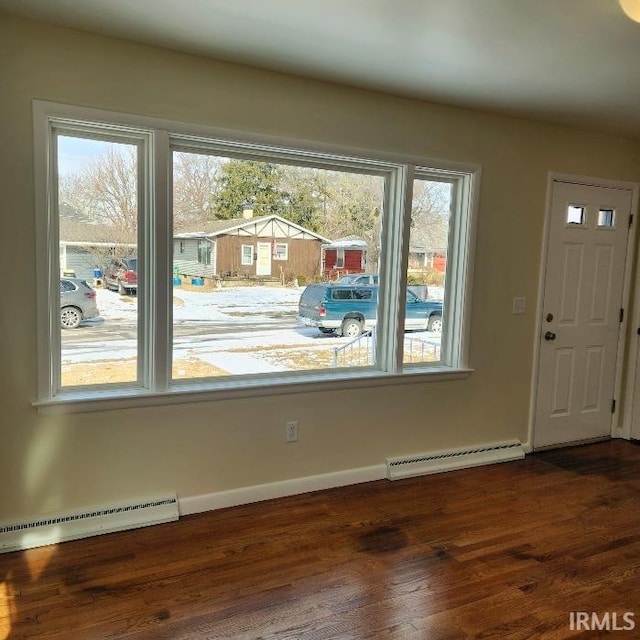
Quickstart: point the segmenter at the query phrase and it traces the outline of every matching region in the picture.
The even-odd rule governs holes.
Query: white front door
[[[267,276],[271,275],[272,246],[270,242],[262,243],[258,241],[257,247],[256,276]]]
[[[632,198],[632,191],[628,189],[585,185],[554,181],[549,222],[540,343],[533,445],[538,447],[584,441],[611,435],[618,344],[621,328],[621,311]]]

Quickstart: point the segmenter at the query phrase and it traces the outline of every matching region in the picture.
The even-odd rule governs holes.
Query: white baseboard
[[[394,480],[463,469],[490,464],[519,460],[526,456],[521,443],[517,439],[471,447],[428,452],[421,454],[390,458],[386,458],[387,474],[387,479]]]
[[[20,521],[0,523],[0,553],[27,549],[119,531],[128,530],[178,520],[178,499],[173,495],[148,498],[139,501],[96,507],[79,511],[49,514]]]
[[[384,464],[355,469],[305,477],[201,495],[186,497],[178,499],[180,515],[189,515],[229,507],[236,506],[305,493],[383,479],[386,477],[386,468]]]
[[[630,440],[631,438],[631,434],[626,431],[622,428],[617,428],[612,431],[612,439],[621,439]]]

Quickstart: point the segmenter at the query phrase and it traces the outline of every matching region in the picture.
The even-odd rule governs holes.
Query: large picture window
[[[45,310],[39,318],[40,364],[39,404],[44,407],[62,405],[71,410],[169,401],[178,394],[210,394],[212,398],[286,391],[293,385],[352,385],[401,382],[405,376],[458,377],[468,372],[466,339],[475,169],[411,159],[402,160],[275,144],[252,137],[225,140],[203,129],[131,117],[37,103],[35,118],[40,154],[37,160],[40,309]]]

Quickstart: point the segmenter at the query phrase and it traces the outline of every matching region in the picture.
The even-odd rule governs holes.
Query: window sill
[[[306,373],[301,376],[290,375],[267,379],[263,376],[254,378],[230,379],[214,383],[209,380],[175,384],[170,391],[156,392],[140,389],[98,388],[65,391],[54,398],[32,403],[40,415],[78,413],[203,402],[325,391],[344,390],[373,387],[467,379],[474,370],[469,368],[454,368],[442,366],[425,370],[411,369],[399,374],[390,374],[368,369],[346,371],[329,376],[319,373]]]

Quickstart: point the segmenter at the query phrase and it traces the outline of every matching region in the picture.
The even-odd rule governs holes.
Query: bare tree
[[[323,235],[333,239],[337,239],[354,236],[366,241],[368,249],[367,254],[368,269],[376,270],[378,263],[384,182],[382,178],[371,175],[331,171],[326,173],[326,201],[323,207],[324,211],[322,229]]]
[[[110,147],[104,155],[96,158],[89,163],[86,174],[86,181],[88,201],[97,221],[112,225],[117,231],[125,231],[134,235],[137,231],[138,207],[137,184],[137,169],[136,149],[128,145],[122,148]]]
[[[430,180],[417,179],[414,181],[411,225],[411,244],[422,246],[433,252],[446,252],[448,237],[448,230],[451,202],[451,187],[450,183]]]
[[[381,226],[384,180],[379,176],[350,172],[271,164],[262,162],[229,160],[203,153],[175,152],[173,158],[174,227],[179,230],[194,222],[238,216],[243,201],[252,200],[260,216],[272,212],[282,215],[333,240],[354,236],[367,242],[368,269],[377,269]],[[105,153],[88,161],[80,173],[61,178],[59,185],[61,219],[66,216],[87,226],[95,241],[107,234],[109,243],[128,245],[136,242],[138,210],[136,146],[112,143]],[[411,244],[432,253],[446,251],[451,193],[450,183],[416,178],[414,186],[411,227]]]
[[[83,221],[112,228],[115,236],[125,238],[135,238],[137,231],[138,208],[137,167],[136,148],[130,145],[114,145],[109,146],[105,153],[90,160],[79,174],[67,176],[60,181],[59,190],[60,207],[68,206],[67,212]]]
[[[221,164],[221,159],[215,156],[182,152],[175,152],[173,156],[173,167],[174,227],[179,229],[192,222],[200,222],[213,218],[212,204],[217,188],[217,179]]]

